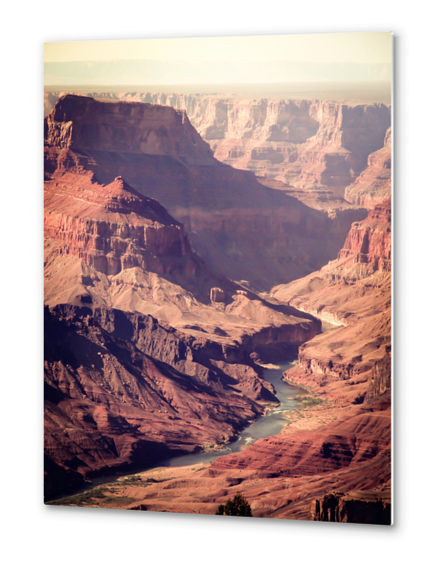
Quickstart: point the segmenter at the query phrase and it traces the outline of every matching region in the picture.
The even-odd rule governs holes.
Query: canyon
[[[279,435],[258,440],[242,452],[222,456],[211,464],[203,464],[190,467],[164,468],[138,474],[136,482],[125,479],[119,480],[125,509],[137,509],[214,514],[216,505],[240,491],[250,503],[254,516],[325,521],[389,524],[391,519],[391,416],[390,245],[390,210],[388,201],[385,205],[377,206],[364,221],[353,225],[339,257],[311,276],[273,289],[272,296],[324,320],[334,322],[334,326],[299,346],[299,363],[284,373],[286,380],[309,390],[313,400],[307,409],[290,412],[288,422]],[[115,486],[104,490],[103,495],[108,507],[120,494]],[[89,497],[89,505],[101,505],[97,498]]]
[[[149,465],[166,456],[227,443],[245,425],[264,411],[265,405],[276,401],[272,387],[263,380],[255,360],[265,359],[269,353],[285,353],[321,331],[319,321],[286,305],[275,306],[249,289],[213,272],[192,248],[184,227],[155,200],[139,193],[119,175],[105,186],[96,181],[93,163],[74,147],[83,139],[92,146],[92,135],[68,120],[60,126],[54,119],[46,128],[45,234],[46,374],[46,417],[47,494],[54,493],[60,483],[72,485],[92,474],[127,467]],[[147,146],[133,137],[127,153],[137,146],[147,155],[180,148],[179,142],[162,133],[164,146],[145,129]],[[165,118],[168,123],[183,130],[185,116],[170,109],[144,105],[144,110],[153,112],[159,127]],[[197,142],[198,148],[188,159],[213,160],[205,144]],[[191,127],[186,129],[184,144],[200,138]],[[83,98],[65,100],[80,107]],[[176,424],[183,416],[191,428]],[[60,102],[56,111],[68,111]]]
[[[381,103],[360,104],[354,101],[346,102],[317,100],[255,99],[242,99],[220,95],[135,92],[125,92],[118,93],[88,93],[87,96],[110,100],[137,101],[169,106],[186,111],[189,119],[202,138],[209,143],[216,159],[239,169],[251,170],[258,176],[277,180],[292,187],[316,191],[318,195],[330,193],[339,198],[344,197],[346,187],[357,181],[355,192],[366,182],[365,193],[369,192],[374,182],[371,172],[365,177],[358,178],[366,167],[382,168],[380,181],[384,182],[384,169],[389,169],[390,152],[382,149],[390,146],[391,109],[389,105]],[[60,92],[45,92],[45,114],[51,111]],[[363,206],[363,201],[352,197],[350,202]]]
[[[260,183],[252,173],[227,166],[214,158],[209,146],[193,128],[185,112],[164,106],[133,102],[104,102],[82,96],[67,95],[60,98],[55,108],[45,120],[46,156],[46,173],[85,170],[93,173],[95,180],[104,186],[120,176],[138,192],[157,199],[173,217],[184,225],[192,245],[209,267],[225,276],[238,281],[247,280],[255,290],[268,291],[274,285],[307,275],[336,256],[353,221],[366,217],[365,209],[346,204],[346,208],[330,213],[312,208],[281,190],[271,188]]]
[[[87,505],[132,509],[214,514],[217,505],[239,491],[250,501],[254,516],[389,524],[391,487],[391,296],[390,107],[383,104],[363,105],[311,101],[215,99],[211,96],[127,95],[123,99],[69,95],[47,97],[47,104],[56,103],[45,119],[45,417],[46,491],[47,498],[96,476],[123,470],[136,471],[135,477],[124,477]],[[299,410],[287,412],[287,424],[279,435],[260,439],[239,453],[224,455],[210,464],[141,471],[172,455],[225,448],[243,428],[278,405],[274,387],[263,378],[263,365],[283,360],[296,353],[300,360],[283,375],[289,383],[309,391]]]

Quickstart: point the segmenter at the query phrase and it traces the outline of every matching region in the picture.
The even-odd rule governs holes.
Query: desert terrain
[[[343,101],[227,98],[208,94],[137,93],[84,95],[46,93],[44,129],[45,325],[45,495],[47,503],[141,510],[214,514],[217,505],[241,491],[256,517],[390,524],[391,496],[391,107],[384,103],[360,103]],[[275,434],[250,438],[236,453],[229,451],[241,434],[278,411],[285,420]],[[296,390],[286,400],[268,374],[280,367],[287,385]],[[195,465],[166,466],[174,457],[199,456]],[[211,451],[216,458],[199,458]]]

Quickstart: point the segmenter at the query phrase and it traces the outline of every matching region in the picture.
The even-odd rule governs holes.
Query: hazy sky
[[[261,36],[159,39],[112,41],[93,41],[46,43],[44,51],[44,62],[123,60],[186,61],[278,61],[328,63],[334,62],[341,63],[345,62],[371,64],[391,62],[391,33],[386,32],[380,33],[350,33],[295,35],[273,35]]]

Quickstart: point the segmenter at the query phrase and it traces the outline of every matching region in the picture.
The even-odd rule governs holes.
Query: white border
[[[421,1],[385,3],[369,0],[356,4],[336,0],[295,3],[272,0],[259,4],[222,0],[215,2],[165,0],[160,6],[134,0],[124,4],[97,3],[81,0],[61,3],[50,0],[41,3],[21,2],[3,10],[1,107],[2,111],[1,240],[1,280],[3,344],[1,429],[3,542],[2,549],[6,560],[25,560],[39,556],[49,561],[148,559],[158,561],[299,559],[328,561],[347,558],[356,561],[409,558],[422,561],[428,554],[431,463],[429,426],[432,394],[430,347],[432,309],[430,287],[432,220],[431,156],[430,61],[428,5]],[[393,31],[395,35],[395,117],[398,127],[394,153],[398,178],[394,194],[394,275],[395,431],[394,449],[395,471],[395,526],[386,528],[264,520],[248,521],[134,512],[125,513],[64,508],[50,509],[42,505],[42,422],[42,400],[41,379],[42,349],[42,253],[41,150],[42,128],[42,58],[44,41],[159,37],[331,32],[340,31]]]

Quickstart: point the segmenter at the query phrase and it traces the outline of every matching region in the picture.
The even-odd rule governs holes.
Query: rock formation
[[[312,505],[312,515],[314,520],[319,521],[328,521],[341,522],[379,524],[389,525],[391,522],[391,512],[390,493],[360,492],[352,492],[347,494],[337,493],[326,495],[320,500],[315,500]]]
[[[211,302],[216,302],[214,303],[220,302],[224,302],[225,300],[225,294],[223,290],[217,287],[215,287],[210,289],[210,298]]]
[[[184,228],[157,201],[138,192],[121,175],[104,185],[97,181],[93,156],[104,143],[110,143],[116,154],[130,156],[133,145],[153,152],[174,150],[173,160],[185,157],[188,162],[209,157],[208,147],[185,120],[185,115],[167,107],[169,115],[162,119],[139,104],[137,114],[141,124],[149,118],[151,126],[137,129],[128,121],[123,133],[120,119],[106,128],[103,117],[107,105],[96,103],[96,133],[88,128],[87,100],[65,97],[46,121],[45,212],[45,355],[45,442],[47,495],[89,476],[116,469],[149,465],[166,456],[228,442],[244,426],[264,411],[265,404],[275,402],[274,388],[263,380],[251,356],[265,358],[268,346],[286,352],[320,332],[320,322],[287,306],[278,306],[209,269],[192,248]],[[114,115],[131,114],[128,104],[110,105],[109,115]],[[74,111],[87,116],[77,127]],[[184,125],[188,131],[183,141],[176,140]],[[163,184],[165,172],[162,168],[158,176]],[[211,158],[210,166],[223,166]],[[90,148],[83,153],[80,143]]]
[[[93,310],[86,307],[59,305],[45,313],[45,456],[58,467],[67,471],[60,484],[52,481],[52,470],[48,469],[46,495],[75,483],[77,475],[83,477],[117,468],[148,466],[169,455],[201,449],[207,442],[222,443],[232,438],[240,428],[264,410],[255,400],[263,400],[258,391],[252,400],[235,388],[243,386],[241,382],[227,376],[224,384],[213,374],[213,382],[202,378],[203,372],[187,376],[169,365],[175,362],[193,364],[191,345],[179,339],[175,333],[165,330],[151,317],[121,315],[120,311]],[[102,328],[104,317],[110,313],[113,318],[111,330]],[[261,392],[266,400],[272,399],[272,390],[262,385]],[[252,369],[246,378],[252,383],[257,376]],[[128,341],[124,339],[126,330],[132,333]],[[170,347],[174,355],[170,357]]]
[[[300,277],[316,269],[337,255],[353,220],[365,218],[365,212],[360,209],[332,217],[327,212],[312,210],[282,191],[265,187],[251,174],[222,164],[212,157],[209,147],[194,130],[184,112],[168,107],[137,103],[106,103],[80,96],[63,96],[46,119],[45,133],[46,143],[46,169],[49,173],[82,170],[92,172],[96,181],[102,184],[110,184],[119,175],[139,192],[157,199],[186,228],[193,246],[211,268],[232,279],[247,279],[260,290],[268,290],[273,285]],[[123,120],[128,124],[122,127],[118,124]]]
[[[147,510],[214,513],[215,504],[221,503],[226,495],[241,492],[250,503],[254,516],[279,518],[383,524],[391,523],[390,493],[391,489],[391,425],[390,288],[389,251],[391,235],[389,201],[373,210],[365,221],[354,224],[339,258],[308,277],[274,289],[272,295],[335,325],[302,345],[299,350],[299,363],[285,373],[287,380],[309,389],[312,394],[313,406],[290,416],[288,424],[279,435],[258,440],[242,452],[221,457],[209,466],[167,470],[159,475],[170,482],[153,482],[150,487],[138,492],[132,485],[125,493],[131,496],[126,508],[145,505]],[[176,488],[175,499],[170,491]]]
[[[201,450],[226,443],[275,401],[273,387],[262,379],[255,360],[270,362],[299,346],[299,362],[284,374],[288,381],[308,389],[307,409],[287,414],[288,424],[279,435],[259,440],[238,454],[223,456],[209,466],[166,470],[157,481],[138,475],[143,485],[124,482],[125,509],[213,513],[228,493],[242,492],[258,517],[389,523],[391,432],[391,378],[390,299],[391,220],[389,200],[382,199],[367,215],[340,197],[343,185],[361,175],[370,154],[379,149],[388,126],[389,107],[315,103],[292,104],[253,102],[244,107],[234,99],[231,108],[237,121],[225,120],[225,105],[208,100],[206,131],[224,146],[226,126],[247,143],[285,143],[281,153],[297,146],[296,159],[287,152],[285,174],[296,171],[295,161],[303,167],[289,178],[292,185],[278,183],[278,161],[275,177],[258,180],[249,172],[236,170],[215,160],[183,111],[134,102],[110,103],[77,96],[62,97],[45,121],[45,159],[46,445],[47,494],[90,476],[118,469],[145,467],[175,453]],[[266,288],[283,278],[268,296],[256,292],[250,287]],[[314,184],[321,187],[312,198],[301,190]],[[194,98],[198,120],[204,113]]]
[[[275,179],[301,189],[327,190],[344,197],[345,189],[354,182],[367,166],[371,168],[353,188],[353,194],[349,200],[357,204],[364,204],[363,198],[355,195],[360,190],[369,202],[368,187],[375,186],[374,191],[378,191],[380,186],[376,183],[387,181],[386,170],[389,166],[389,152],[381,151],[386,133],[388,139],[391,116],[390,107],[384,104],[356,105],[342,102],[274,99],[240,99],[218,95],[126,92],[118,94],[88,92],[87,96],[103,99],[115,99],[159,104],[185,110],[191,122],[203,139],[209,143],[217,159],[236,168],[250,170],[260,176]],[[54,106],[54,101],[59,94],[46,92],[45,97],[46,115]],[[367,187],[361,191],[361,185],[367,182]],[[389,146],[389,141],[385,139],[385,147]]]
[[[196,120],[194,124],[205,139],[209,141],[218,159],[239,168],[252,170],[259,175],[276,179],[299,188],[328,189],[338,195],[344,195],[344,188],[350,184],[366,166],[368,156],[381,147],[385,133],[390,124],[390,109],[383,104],[351,106],[342,103],[275,100],[245,100],[223,101],[215,102],[221,107],[212,114],[208,104],[203,121]],[[207,121],[213,117],[218,126],[209,126]]]
[[[367,168],[358,176],[354,183],[345,188],[345,198],[355,204],[369,208],[373,208],[378,204],[382,203],[391,197],[391,129],[388,129],[385,138],[383,148],[369,155]]]

